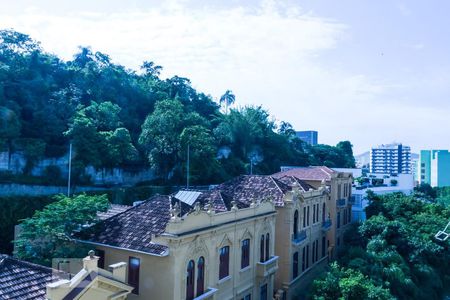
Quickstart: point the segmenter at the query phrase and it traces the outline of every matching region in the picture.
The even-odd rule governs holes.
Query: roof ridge
[[[15,263],[32,268],[39,269],[52,272],[57,270],[46,266],[30,262],[16,258],[6,255],[6,256],[2,261],[2,262],[7,261],[15,262]]]

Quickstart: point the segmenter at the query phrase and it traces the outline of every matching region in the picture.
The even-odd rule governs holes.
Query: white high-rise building
[[[370,173],[393,174],[412,174],[411,155],[411,150],[409,146],[405,146],[401,144],[390,144],[386,145],[383,145],[372,148],[370,152]]]

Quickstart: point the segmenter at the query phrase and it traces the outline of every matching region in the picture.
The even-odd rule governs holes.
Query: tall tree
[[[231,90],[227,90],[220,98],[219,103],[222,104],[222,103],[225,104],[225,113],[228,113],[229,106],[231,106],[235,101],[235,96],[232,92]]]

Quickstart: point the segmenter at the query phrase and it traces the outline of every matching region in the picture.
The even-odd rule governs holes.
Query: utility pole
[[[67,193],[67,197],[70,197],[70,193],[71,177],[71,167],[72,151],[72,143],[70,143],[69,150],[69,156],[68,169],[69,167],[68,174],[68,180]]]
[[[187,181],[186,188],[189,189],[189,177],[190,169],[189,171],[190,165],[190,144],[188,144],[187,151]]]

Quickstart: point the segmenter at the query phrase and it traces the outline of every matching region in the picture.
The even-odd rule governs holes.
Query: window
[[[104,269],[105,263],[105,252],[104,250],[96,249],[95,251],[95,255],[99,257],[98,263],[98,267]]]
[[[294,237],[297,237],[298,229],[298,210],[296,210],[294,214],[294,218],[293,231]]]
[[[306,269],[309,268],[309,256],[310,248],[308,244],[306,247]]]
[[[306,207],[303,207],[303,228],[307,227],[306,226]]]
[[[347,210],[344,210],[343,223],[343,225],[346,225],[347,217]]]
[[[241,269],[245,268],[245,267],[249,266],[250,258],[250,239],[246,239],[242,241],[241,252]]]
[[[128,280],[128,284],[135,288],[131,291],[135,294],[139,294],[139,277],[140,263],[140,259],[135,257],[130,256],[129,259]]]
[[[352,184],[350,183],[348,183],[348,198],[350,198],[352,193],[351,192]]]
[[[339,184],[338,187],[338,195],[337,196],[339,200],[341,197],[341,184]]]
[[[340,228],[340,212],[338,212],[337,215],[337,228]]]
[[[312,256],[311,254],[312,258],[312,264],[316,263],[315,262],[315,242],[313,242],[312,245]]]
[[[267,300],[268,298],[267,288],[267,284],[265,284],[260,287],[260,300]]]
[[[326,239],[325,237],[326,236],[322,237],[322,258],[325,257],[326,251]]]
[[[348,207],[348,223],[352,222],[351,221],[352,216],[351,213],[352,215],[351,207]]]
[[[306,248],[305,246],[302,250],[302,271],[303,273],[306,269]]]
[[[318,257],[319,252],[318,249],[319,244],[319,240],[317,239],[315,243],[316,243],[315,250],[315,259],[317,262],[319,258]]]
[[[243,299],[242,297],[241,300],[251,300],[251,294],[246,295]]]
[[[311,225],[310,224],[310,206],[308,206],[307,209],[307,226]]]
[[[294,280],[297,276],[298,278],[298,262],[299,264],[298,257],[298,252],[295,252],[293,256],[292,269],[293,274],[293,278]]]
[[[193,260],[190,260],[188,263],[187,267],[186,287],[186,299],[188,300],[192,300],[194,297],[194,288],[195,268],[195,264]]]
[[[205,261],[204,257],[200,257],[198,261],[197,270],[198,270],[197,279],[197,296],[199,296],[203,294],[204,292],[204,287],[205,269]]]
[[[229,276],[229,252],[230,248],[229,246],[225,246],[220,249],[220,254],[219,273],[219,279],[222,279],[228,276]]]
[[[270,236],[268,232],[266,235],[265,255],[265,260],[268,261],[270,257]]]
[[[320,203],[316,204],[316,222],[319,222],[319,212],[320,204],[318,204]]]
[[[264,242],[265,238],[264,240],[264,235],[261,236],[260,245],[260,262],[264,262],[265,257],[264,254]]]
[[[324,222],[326,219],[326,205],[327,204],[323,203],[322,208],[322,221]]]

